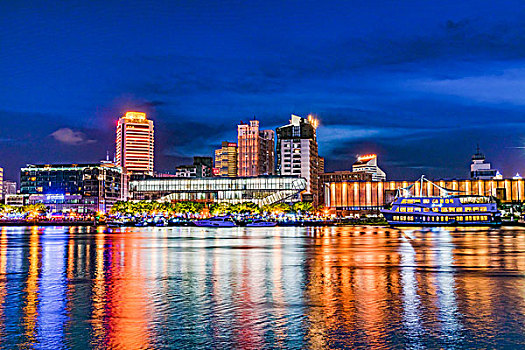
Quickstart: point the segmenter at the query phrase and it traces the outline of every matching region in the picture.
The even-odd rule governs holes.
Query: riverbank
[[[0,227],[5,226],[91,226],[96,227],[100,226],[115,227],[137,227],[133,224],[115,225],[111,223],[101,222],[95,223],[92,221],[41,221],[37,222],[31,221],[9,221],[5,222],[0,222]],[[293,223],[289,222],[283,223],[277,223],[277,227],[306,227],[349,226],[388,226],[388,222],[381,220],[364,220],[337,220],[326,222],[299,222]],[[525,222],[508,221],[501,224],[502,227],[525,227]],[[187,222],[176,225],[168,225],[162,227],[175,227],[179,226],[192,227],[196,226],[192,221]],[[150,225],[150,227],[155,227],[155,225]],[[240,225],[236,227],[244,227]]]

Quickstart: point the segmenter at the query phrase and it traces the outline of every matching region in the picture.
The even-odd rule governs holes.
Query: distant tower
[[[154,159],[154,130],[153,121],[147,119],[145,113],[137,112],[127,112],[124,116],[120,118],[117,125],[116,138],[116,164],[124,168],[129,174],[144,174],[153,175]]]
[[[477,145],[476,152],[472,157],[471,170],[471,178],[478,180],[488,180],[493,179],[497,176],[498,172],[496,169],[492,169],[490,163],[485,163],[485,156],[480,150],[479,145]]]

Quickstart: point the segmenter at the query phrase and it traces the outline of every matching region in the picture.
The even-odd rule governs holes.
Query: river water
[[[410,230],[370,227],[280,228],[127,228],[115,229],[79,227],[2,227],[0,238],[0,348],[85,349],[89,348],[156,349],[240,348],[244,349],[283,348],[417,349],[426,348],[525,348],[525,230],[520,228],[447,230],[443,229]]]

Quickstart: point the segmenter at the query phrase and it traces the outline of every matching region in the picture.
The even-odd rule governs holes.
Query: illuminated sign
[[[125,118],[130,119],[146,119],[146,113],[138,112],[128,111],[130,112],[126,112],[125,117]]]
[[[63,194],[49,194],[47,195],[46,196],[46,200],[50,201],[53,200],[59,200],[63,201],[65,197]]]
[[[367,161],[371,160],[378,157],[377,156],[376,154],[367,154],[369,155],[358,156],[358,161]]]

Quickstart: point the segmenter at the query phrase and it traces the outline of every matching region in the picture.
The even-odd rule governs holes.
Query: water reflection
[[[521,230],[400,230],[366,227],[216,229],[188,228],[114,229],[74,227],[20,228],[2,226],[0,234],[0,348],[155,348],[166,347],[189,348],[319,348],[480,348],[520,346],[525,342],[525,232]]]

